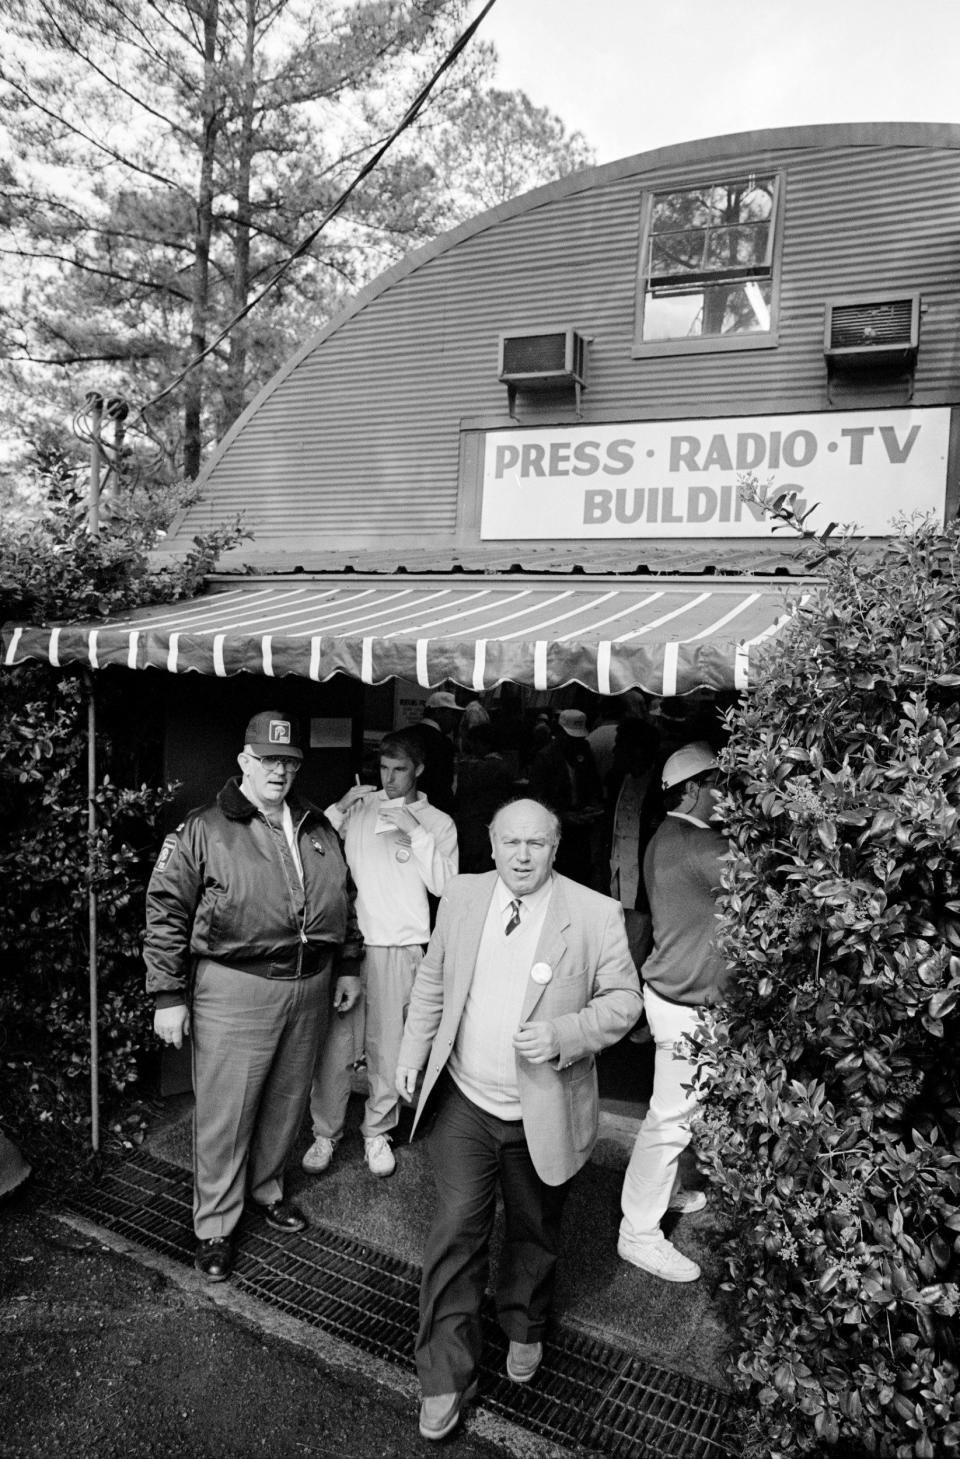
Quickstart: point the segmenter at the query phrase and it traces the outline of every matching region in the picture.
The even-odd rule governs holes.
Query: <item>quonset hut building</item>
[[[637,687],[656,697],[741,689],[810,582],[800,575],[795,548],[739,491],[745,475],[819,505],[814,522],[855,523],[866,536],[890,534],[896,514],[921,510],[943,520],[956,515],[960,375],[960,126],[867,123],[752,132],[659,149],[571,176],[486,213],[411,256],[368,286],[276,374],[218,447],[201,477],[202,498],[175,523],[165,549],[185,551],[194,535],[242,513],[255,538],[225,558],[201,599],[116,620],[55,628],[6,625],[5,663],[37,659],[125,675],[151,669],[151,702],[164,714],[166,774],[182,782],[182,804],[195,804],[233,766],[239,729],[250,711],[278,701],[309,721],[315,754],[304,789],[319,796],[338,794],[358,764],[364,730],[396,722],[400,696],[448,683],[482,691],[508,681],[545,691],[576,684],[603,695]]]

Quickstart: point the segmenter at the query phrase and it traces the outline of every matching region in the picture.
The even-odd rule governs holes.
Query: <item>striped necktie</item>
[[[515,899],[510,902],[511,915],[506,925],[505,931],[506,935],[510,935],[520,924],[520,901]]]

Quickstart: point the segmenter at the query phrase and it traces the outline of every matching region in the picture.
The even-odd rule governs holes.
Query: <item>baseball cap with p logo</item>
[[[277,710],[267,710],[255,715],[248,723],[243,741],[255,755],[266,756],[282,754],[299,760],[303,759],[301,739],[296,723],[288,716]]]

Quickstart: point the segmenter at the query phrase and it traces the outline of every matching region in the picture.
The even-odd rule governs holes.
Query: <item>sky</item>
[[[495,44],[501,58],[496,82],[505,89],[522,88],[537,105],[550,107],[572,130],[582,130],[601,163],[661,146],[742,131],[800,124],[859,121],[960,122],[960,0],[757,0],[497,0],[477,34]]]

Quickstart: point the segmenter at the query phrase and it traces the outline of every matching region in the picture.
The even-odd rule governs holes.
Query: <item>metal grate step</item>
[[[732,1401],[708,1384],[656,1367],[633,1354],[560,1325],[554,1328],[545,1346],[544,1362],[533,1385],[524,1388],[505,1379],[502,1368],[504,1340],[491,1310],[485,1311],[480,1402],[518,1425],[565,1446],[626,1459],[717,1459],[732,1452],[724,1432]],[[329,1228],[314,1225],[300,1235],[278,1238],[255,1217],[244,1215],[232,1280],[239,1288],[287,1314],[329,1332],[375,1356],[413,1371],[420,1273],[415,1266]],[[62,1203],[76,1213],[143,1246],[190,1265],[194,1257],[191,1174],[142,1150],[107,1169],[101,1178],[62,1194]]]

